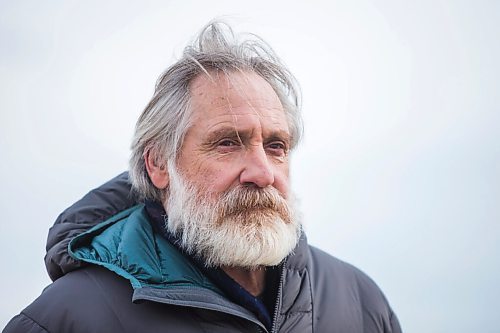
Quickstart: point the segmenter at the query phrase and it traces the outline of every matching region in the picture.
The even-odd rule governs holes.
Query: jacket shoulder
[[[381,290],[376,284],[368,275],[358,268],[323,251],[313,246],[309,246],[310,250],[312,262],[312,267],[318,280],[323,279],[327,279],[328,282],[333,282],[359,290],[361,292],[371,295],[375,299],[383,295]]]
[[[106,331],[105,327],[122,327],[116,315],[116,304],[126,304],[131,303],[132,289],[127,281],[102,268],[94,266],[90,266],[67,274],[48,286],[37,299],[22,311],[20,315],[13,318],[6,328],[4,332],[93,332]],[[109,330],[112,332],[117,330]]]
[[[346,326],[347,331],[381,332],[401,332],[398,320],[383,293],[376,283],[365,273],[356,267],[328,254],[317,248],[310,246],[309,248],[311,259],[310,269],[311,273],[311,282],[314,302],[317,316],[334,320],[343,321],[351,325],[359,322],[363,327]],[[337,314],[341,314],[343,318],[334,318]]]

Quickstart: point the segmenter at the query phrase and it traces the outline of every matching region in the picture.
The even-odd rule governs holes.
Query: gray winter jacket
[[[46,262],[49,274],[54,281],[39,297],[8,324],[3,332],[267,332],[266,328],[252,312],[232,302],[184,256],[179,251],[151,229],[141,206],[129,207],[136,205],[125,173],[89,193],[81,200],[61,214],[49,233]],[[281,273],[272,332],[401,332],[398,321],[380,290],[370,278],[357,269],[309,245],[304,236],[292,255],[286,259]]]

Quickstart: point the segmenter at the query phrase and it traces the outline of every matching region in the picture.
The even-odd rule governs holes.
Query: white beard
[[[277,189],[270,187],[261,189],[245,186],[239,186],[221,194],[216,199],[207,191],[200,195],[201,189],[197,189],[182,178],[172,163],[168,163],[168,168],[170,181],[168,195],[165,206],[168,217],[167,230],[179,237],[180,245],[187,253],[202,259],[207,267],[220,267],[225,266],[247,268],[251,269],[260,266],[271,266],[279,264],[297,245],[301,232],[301,226],[293,204],[284,199]]]

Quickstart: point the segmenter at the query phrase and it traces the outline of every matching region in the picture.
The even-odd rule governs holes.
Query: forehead
[[[271,127],[276,126],[287,130],[285,111],[278,96],[272,87],[267,81],[257,74],[253,72],[233,72],[228,74],[224,74],[219,72],[211,72],[211,77],[204,74],[200,75],[193,80],[190,85],[191,101],[191,106],[193,111],[192,118],[194,126],[202,124],[215,123],[219,120],[224,123],[231,119],[233,123],[237,125],[241,119],[252,117],[256,119],[263,124]]]

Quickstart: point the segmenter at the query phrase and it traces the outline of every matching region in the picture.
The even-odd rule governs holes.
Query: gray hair
[[[159,166],[166,166],[167,161],[174,161],[181,147],[186,133],[191,125],[190,84],[200,73],[210,76],[209,72],[213,71],[227,74],[232,72],[251,71],[265,79],[272,87],[280,99],[285,111],[291,136],[291,149],[296,146],[302,134],[302,120],[300,114],[300,91],[296,79],[281,62],[270,47],[261,39],[254,35],[249,35],[242,42],[238,41],[229,25],[219,22],[212,22],[204,28],[192,44],[186,47],[181,58],[167,69],[159,78],[156,84],[154,95],[137,121],[131,147],[132,151],[130,162],[130,178],[133,187],[143,199],[162,200],[162,191],[153,185],[148,175],[145,164],[145,154],[151,154]]]

